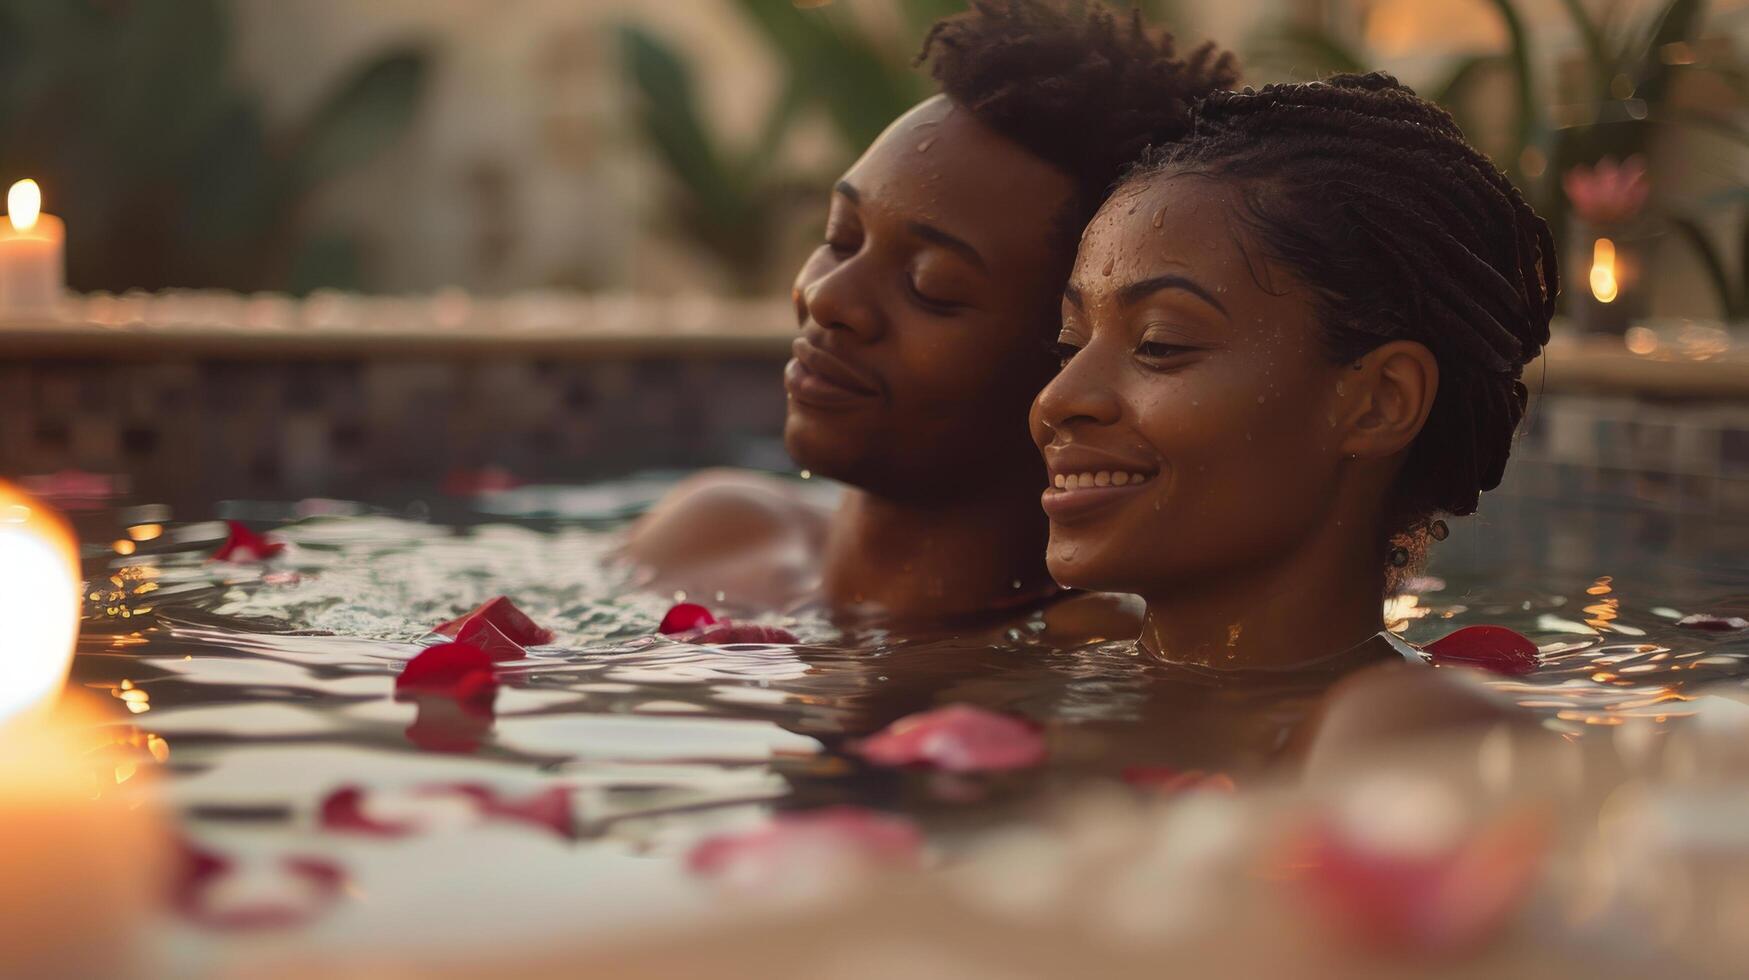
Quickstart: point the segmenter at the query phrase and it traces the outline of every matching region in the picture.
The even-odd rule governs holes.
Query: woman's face
[[[788,399],[785,444],[799,466],[900,500],[946,498],[986,490],[996,481],[1036,478],[1037,464],[1019,420],[1028,402],[1049,375],[1048,345],[1066,265],[1057,222],[1071,203],[1075,187],[1069,177],[938,96],[921,104],[894,123],[840,180],[831,199],[825,239],[799,272],[794,293],[801,331],[784,374]]]
[[[1306,288],[1251,245],[1238,217],[1244,206],[1234,189],[1209,177],[1161,175],[1129,186],[1107,202],[1085,232],[1062,305],[1062,368],[1032,405],[1031,430],[1053,480],[1042,501],[1051,523],[1048,568],[1062,585],[1151,596],[1190,584],[1206,585],[1278,558],[1309,537],[1332,512],[1341,463],[1339,415],[1345,370],[1324,356]]]

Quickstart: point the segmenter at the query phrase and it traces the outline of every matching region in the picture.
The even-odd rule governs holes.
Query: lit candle
[[[8,193],[6,222],[0,222],[0,318],[44,317],[54,313],[64,294],[64,225],[59,218],[41,211],[41,191],[35,181],[27,179],[13,184]]]
[[[78,634],[82,584],[74,535],[59,516],[0,481],[0,676],[0,841],[0,932],[0,949],[6,950],[0,972],[10,976],[125,976],[143,972],[138,941],[161,900],[170,851],[157,806],[132,785],[117,787],[120,777],[96,769],[105,762],[92,748],[114,738],[98,729],[99,718],[75,705],[59,705]]]

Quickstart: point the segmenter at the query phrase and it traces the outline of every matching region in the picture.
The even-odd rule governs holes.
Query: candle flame
[[[66,681],[79,628],[82,583],[75,538],[66,523],[55,513],[0,480],[0,623],[5,624],[6,640],[0,647],[0,723],[27,710],[51,705]]]
[[[13,228],[19,232],[27,232],[34,228],[37,223],[41,210],[41,191],[39,186],[33,179],[24,179],[12,184],[7,196],[8,218]]]
[[[1599,303],[1607,304],[1612,302],[1617,298],[1619,290],[1615,267],[1616,250],[1613,241],[1607,237],[1595,240],[1593,258],[1589,279],[1591,291]]]

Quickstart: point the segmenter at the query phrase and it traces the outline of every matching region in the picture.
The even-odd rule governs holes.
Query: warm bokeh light
[[[7,196],[7,208],[8,218],[13,228],[19,232],[28,232],[36,226],[41,210],[41,193],[39,185],[33,179],[24,179],[12,184]]]
[[[1613,302],[1617,297],[1619,288],[1616,273],[1616,250],[1613,241],[1608,238],[1600,238],[1595,241],[1593,258],[1589,279],[1591,291],[1598,302],[1605,304]]]
[[[81,607],[81,580],[76,541],[68,525],[57,514],[0,481],[0,623],[5,623],[6,641],[0,648],[0,723],[34,707],[50,704],[65,683],[78,631]]]

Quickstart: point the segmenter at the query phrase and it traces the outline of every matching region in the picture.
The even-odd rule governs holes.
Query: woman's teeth
[[[1053,482],[1056,489],[1069,490],[1094,487],[1121,486],[1145,482],[1149,474],[1118,471],[1097,471],[1055,476]]]

